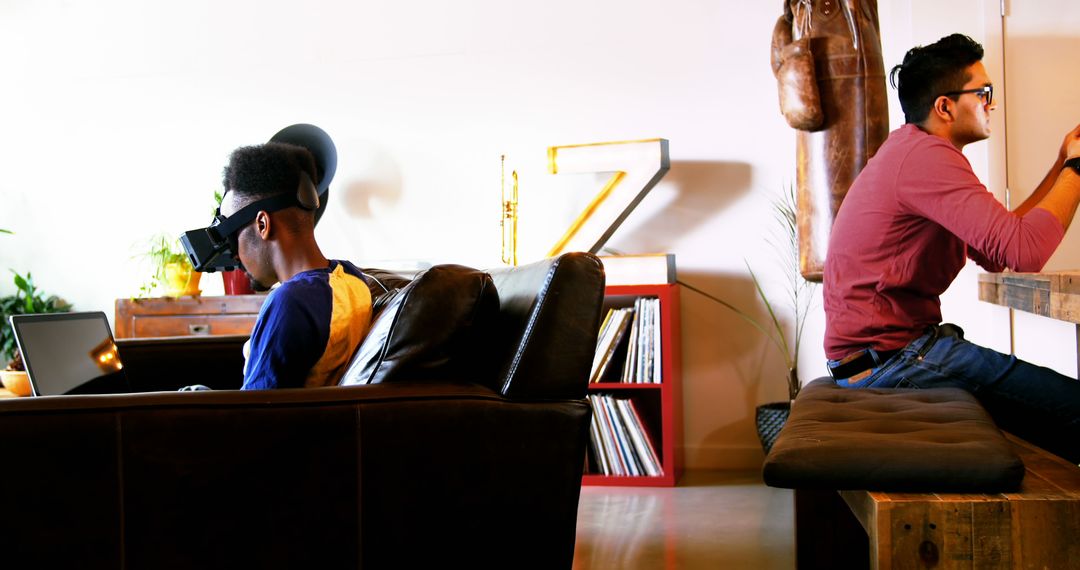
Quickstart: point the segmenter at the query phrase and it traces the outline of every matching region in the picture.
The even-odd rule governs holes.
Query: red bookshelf
[[[679,447],[681,440],[681,361],[679,288],[677,284],[659,284],[655,285],[630,285],[610,286],[606,288],[604,309],[633,306],[638,297],[654,297],[659,299],[661,348],[661,384],[622,383],[617,380],[621,365],[605,376],[605,381],[589,384],[589,394],[613,394],[630,397],[638,411],[661,462],[662,474],[658,476],[617,476],[588,472],[583,477],[583,485],[636,486],[674,486],[681,474],[682,460]]]

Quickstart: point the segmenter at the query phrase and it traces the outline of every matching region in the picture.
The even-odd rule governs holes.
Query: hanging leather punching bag
[[[772,42],[772,67],[778,81],[781,110],[789,125],[797,130],[797,202],[799,235],[800,273],[808,280],[821,281],[831,226],[841,203],[854,179],[888,135],[887,99],[881,51],[876,0],[784,0],[784,12],[774,28]]]

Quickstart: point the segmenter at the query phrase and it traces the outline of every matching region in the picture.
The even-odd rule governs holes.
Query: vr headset
[[[335,146],[325,131],[311,124],[296,124],[281,130],[271,138],[269,142],[282,142],[306,148],[313,154],[320,177],[319,184],[315,184],[306,173],[302,172],[296,194],[284,194],[263,199],[249,204],[227,217],[220,214],[220,208],[216,209],[214,221],[207,227],[185,232],[180,239],[194,269],[201,272],[228,271],[243,267],[236,254],[236,237],[238,232],[253,221],[259,211],[272,212],[294,206],[314,212],[316,225],[325,209],[329,185],[336,171],[337,155]]]

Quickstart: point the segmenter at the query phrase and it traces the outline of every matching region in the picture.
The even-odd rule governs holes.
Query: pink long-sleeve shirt
[[[941,323],[940,297],[966,263],[967,256],[989,271],[1040,271],[1062,239],[1065,229],[1047,209],[1035,208],[1022,217],[1007,211],[979,181],[965,156],[946,140],[908,124],[893,132],[856,179],[840,207],[832,229],[824,272],[823,302],[826,315],[824,350],[829,359],[838,359],[854,351],[869,347],[884,351],[901,348],[923,333],[928,325]]]

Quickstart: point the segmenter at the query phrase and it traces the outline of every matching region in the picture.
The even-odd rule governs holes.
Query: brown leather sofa
[[[599,261],[589,254],[570,254],[520,267],[484,272],[448,272],[487,291],[468,309],[457,310],[457,333],[422,319],[408,308],[426,301],[440,307],[441,286],[401,288],[373,322],[373,335],[381,334],[382,352],[368,347],[365,363],[356,363],[344,383],[364,384],[305,390],[172,392],[30,398],[0,401],[0,450],[6,488],[0,501],[0,555],[8,568],[570,568],[573,557],[576,519],[590,411],[584,399],[603,297],[604,275]],[[235,375],[235,354],[230,350],[199,351],[197,342],[172,346],[133,343],[120,349],[134,384],[153,376],[155,368],[166,376],[194,361],[202,370],[184,370],[189,383],[203,377],[221,379],[214,355]],[[439,346],[410,346],[405,335],[428,330]],[[491,284],[498,302],[490,304]]]

